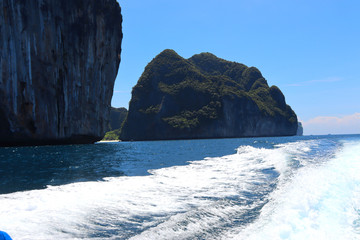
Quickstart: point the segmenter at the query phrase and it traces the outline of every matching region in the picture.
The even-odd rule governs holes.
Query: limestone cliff
[[[172,50],[165,50],[152,60],[146,67],[144,72],[133,89],[128,114],[121,131],[120,140],[148,140],[241,137],[272,136],[284,136],[295,135],[298,127],[297,117],[291,107],[286,104],[284,94],[275,86],[269,87],[259,70],[254,67],[248,67],[242,64],[223,60],[209,53],[198,54],[188,59],[184,59]]]
[[[112,106],[110,113],[110,119],[109,126],[108,130],[110,131],[113,130],[120,129],[122,124],[126,117],[127,113],[127,109],[122,107],[118,108],[113,108]]]
[[[298,126],[297,133],[296,135],[299,136],[303,136],[303,127],[301,122],[298,122]]]
[[[120,5],[114,0],[71,0],[55,1],[33,0],[29,1],[1,0],[0,5],[0,145],[23,145],[46,144],[79,143],[91,143],[102,138],[108,125],[110,106],[114,83],[120,61],[122,34],[122,19]]]

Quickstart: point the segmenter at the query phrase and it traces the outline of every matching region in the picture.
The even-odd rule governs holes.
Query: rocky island
[[[121,127],[126,117],[128,112],[126,108],[113,108],[112,106],[110,113],[110,120],[108,130],[105,135],[102,141],[117,140],[119,140],[119,138]]]
[[[298,126],[297,117],[291,107],[286,104],[284,96],[278,87],[274,86],[269,87],[267,82],[258,69],[254,67],[248,67],[242,64],[221,59],[209,53],[198,54],[188,59],[184,59],[172,50],[164,50],[147,65],[142,75],[133,89],[127,117],[124,122],[120,134],[120,140],[156,140],[179,139],[221,138],[244,137],[277,136],[287,136],[296,135]]]
[[[120,7],[116,0],[102,0],[90,1],[74,0],[52,1],[33,0],[29,1],[1,0],[0,5],[0,146],[82,143],[91,143],[102,139],[108,127],[110,108],[110,103],[113,92],[113,87],[120,61],[122,34],[122,19]]]

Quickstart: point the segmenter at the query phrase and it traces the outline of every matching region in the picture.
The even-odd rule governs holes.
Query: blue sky
[[[112,102],[113,107],[127,107],[131,97],[131,89],[136,83],[147,64],[158,54],[165,49],[173,49],[180,55],[186,58],[201,52],[210,52],[221,58],[242,63],[248,66],[256,66],[271,85],[277,85],[283,92],[287,102],[294,110],[304,125],[304,134],[319,134],[360,133],[360,1],[354,0],[198,0],[118,0],[122,9],[123,19],[123,29],[122,58],[118,75],[116,80]]]

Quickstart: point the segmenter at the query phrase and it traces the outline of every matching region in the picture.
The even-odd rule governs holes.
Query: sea
[[[360,239],[360,135],[329,135],[325,136],[310,136],[164,141],[102,143],[83,145],[22,147],[0,148],[0,230],[6,232],[14,239],[197,239],[337,239]]]

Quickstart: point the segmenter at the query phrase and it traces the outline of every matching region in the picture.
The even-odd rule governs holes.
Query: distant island
[[[303,136],[303,127],[301,122],[298,122],[298,126],[297,133],[296,135],[299,136]]]
[[[290,106],[286,104],[284,96],[278,87],[274,86],[269,87],[267,82],[258,69],[254,67],[248,67],[242,64],[221,59],[210,53],[203,53],[195,55],[189,59],[185,59],[178,55],[175,51],[167,49],[160,53],[148,64],[133,90],[128,112],[121,129],[116,132],[121,140],[160,140],[183,139],[218,138],[276,136],[291,136],[297,134],[298,124],[297,116]]]
[[[103,141],[119,140],[119,138],[121,127],[126,117],[128,112],[126,108],[115,108],[111,107],[110,116],[110,121],[108,126],[108,130],[102,140]]]

